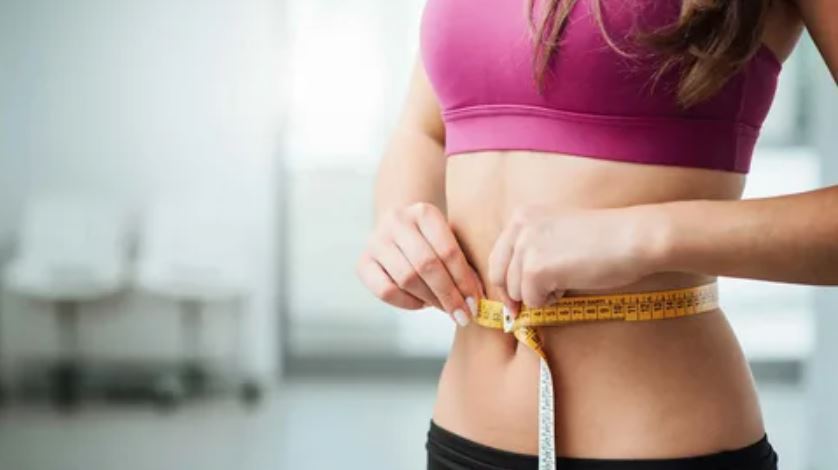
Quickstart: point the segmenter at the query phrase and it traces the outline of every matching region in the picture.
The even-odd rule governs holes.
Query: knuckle
[[[411,207],[412,211],[417,217],[422,218],[432,216],[435,212],[436,209],[434,205],[427,202],[416,202]]]
[[[524,217],[521,213],[520,210],[516,210],[510,218],[509,224],[514,227],[516,227],[520,226],[524,224]]]
[[[389,231],[394,224],[399,222],[404,216],[404,209],[394,209],[386,214],[377,225],[378,232],[384,232]]]
[[[438,265],[438,261],[435,257],[431,256],[427,256],[422,258],[417,264],[416,270],[419,274],[426,275],[433,273],[437,269]]]
[[[397,284],[400,288],[405,289],[414,285],[415,285],[418,280],[419,276],[416,271],[410,270],[400,275],[396,281]]]
[[[384,265],[383,260],[387,259],[388,250],[387,247],[387,243],[381,242],[377,242],[375,243],[371,243],[367,248],[367,252],[369,256],[367,260],[371,263],[376,262],[380,264]]]
[[[449,262],[453,262],[458,260],[459,258],[460,251],[458,247],[450,244],[443,247],[440,251],[440,256],[444,261]]]
[[[407,211],[401,210],[394,213],[390,222],[389,226],[387,227],[388,231],[393,231],[396,227],[405,225],[409,223],[411,218],[410,214]]]
[[[365,249],[369,253],[375,253],[377,248],[384,244],[383,237],[379,234],[375,234],[368,238]]]
[[[458,295],[455,289],[449,288],[437,295],[440,301],[447,311],[453,311],[458,304]]]
[[[369,247],[380,245],[385,243],[392,239],[392,235],[394,231],[395,219],[380,223],[368,238],[367,245]]]
[[[533,210],[530,206],[525,205],[515,209],[512,216],[512,221],[519,225],[524,224],[531,218]]]

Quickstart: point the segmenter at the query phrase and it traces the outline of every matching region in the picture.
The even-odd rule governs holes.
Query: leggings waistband
[[[604,459],[557,457],[556,462],[557,469],[565,470],[777,470],[778,457],[765,434],[759,441],[739,449],[692,457],[657,459]],[[530,470],[538,468],[538,459],[536,455],[515,453],[493,448],[467,439],[440,427],[431,420],[426,447],[428,454],[428,470]]]

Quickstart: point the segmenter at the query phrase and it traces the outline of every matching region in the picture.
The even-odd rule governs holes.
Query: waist
[[[522,206],[533,205],[558,213],[565,210],[579,208],[612,208],[695,199],[736,199],[741,196],[745,180],[743,176],[735,173],[649,165],[641,165],[537,152],[506,152],[493,151],[453,156],[448,160],[446,171],[446,196],[448,220],[467,258],[486,283],[489,256],[499,235],[516,209]],[[683,273],[659,273],[634,285],[621,287],[620,292],[684,288],[713,281],[713,277]],[[487,284],[489,298],[498,298]],[[578,291],[567,294],[585,294],[590,292]]]
[[[689,317],[647,322],[589,322],[537,328],[553,375],[557,455],[606,458],[661,458],[674,455],[696,455],[744,446],[765,432],[748,364],[721,309]],[[458,331],[440,380],[434,419],[459,434],[497,448],[515,452],[537,454],[539,358],[533,351],[500,331],[473,324]]]

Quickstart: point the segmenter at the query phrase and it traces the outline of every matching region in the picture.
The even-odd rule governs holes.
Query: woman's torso
[[[716,311],[684,319],[638,323],[602,322],[540,329],[554,376],[557,455],[608,458],[652,458],[697,455],[746,446],[758,440],[765,433],[751,374],[739,345],[722,311]],[[500,298],[488,282],[487,261],[494,242],[514,208],[532,203],[558,212],[566,208],[601,208],[690,199],[738,199],[746,181],[741,173],[670,166],[637,164],[525,151],[491,151],[449,156],[446,179],[448,219],[468,258],[482,278],[489,298]],[[473,324],[458,329],[440,381],[434,419],[439,425],[462,436],[496,448],[531,454],[537,453],[537,409],[538,357],[510,335]],[[713,280],[707,276],[683,273],[658,273],[614,292],[657,290],[697,285]],[[780,57],[785,56],[793,45],[798,28],[785,18],[787,11],[779,8],[770,21],[765,40]],[[586,293],[571,290],[568,295]]]

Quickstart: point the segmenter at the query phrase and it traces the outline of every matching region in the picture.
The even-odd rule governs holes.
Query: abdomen
[[[738,344],[721,310],[694,317],[641,323],[597,323],[545,328],[541,332],[551,363],[555,386],[557,449],[558,455],[607,458],[651,458],[696,455],[745,446],[761,438],[764,431],[750,372]],[[510,213],[519,205],[534,204],[554,209],[621,207],[630,205],[689,199],[734,199],[740,197],[745,177],[736,173],[615,162],[560,155],[519,152],[490,152],[450,156],[447,171],[448,217],[467,256],[482,277],[489,298],[498,299],[496,290],[487,283],[489,254]],[[537,356],[507,334],[473,325],[458,329],[452,349],[441,378],[434,420],[440,425],[467,438],[501,449],[532,454],[537,453]],[[708,276],[683,273],[657,273],[617,292],[656,290],[692,286],[714,280]]]

